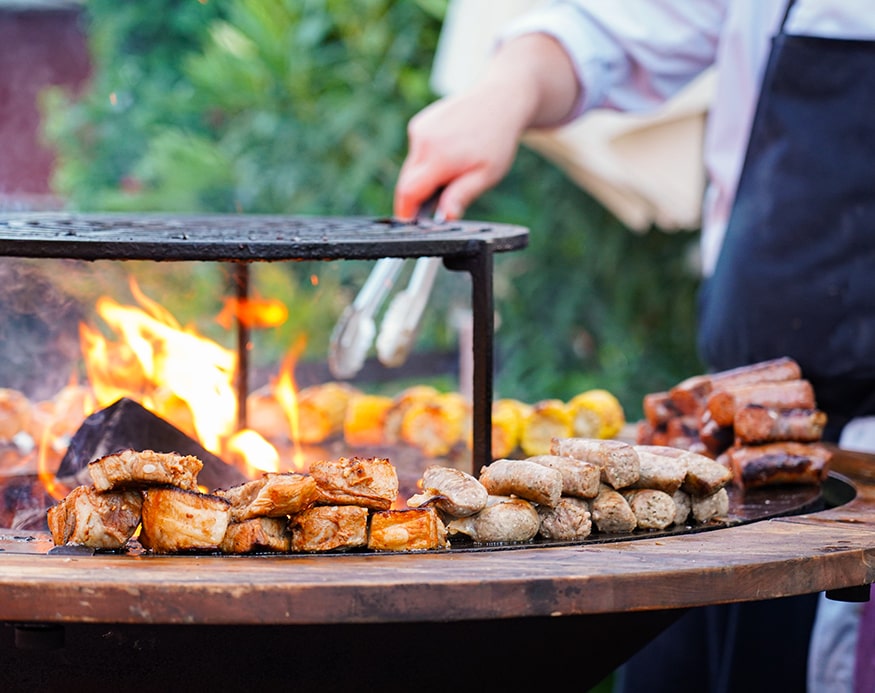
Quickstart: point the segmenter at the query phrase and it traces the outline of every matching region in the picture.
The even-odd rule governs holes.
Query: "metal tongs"
[[[376,333],[374,317],[394,284],[406,260],[402,258],[382,258],[377,262],[353,303],[345,309],[331,334],[328,357],[329,368],[335,377],[345,380],[354,376],[361,370]],[[417,259],[407,287],[396,295],[387,309],[376,342],[377,354],[380,362],[387,367],[398,367],[406,361],[413,343],[441,261],[440,257],[423,257]],[[441,189],[420,207],[419,217],[430,216],[438,223],[443,223],[443,217],[435,212]]]

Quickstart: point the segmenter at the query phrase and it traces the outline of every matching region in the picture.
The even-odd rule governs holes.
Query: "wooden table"
[[[267,557],[66,555],[0,553],[0,621],[7,622],[6,655],[25,652],[21,647],[50,645],[64,625],[67,647],[38,652],[37,669],[54,657],[62,657],[60,682],[93,671],[96,662],[123,691],[128,672],[141,684],[150,669],[133,666],[132,643],[138,636],[158,653],[208,662],[196,668],[195,680],[203,683],[212,667],[221,672],[218,681],[234,688],[228,668],[244,648],[251,659],[279,649],[282,665],[277,672],[261,663],[263,677],[303,676],[301,669],[324,690],[355,685],[359,690],[410,687],[445,690],[461,672],[453,661],[475,662],[474,682],[550,683],[557,670],[549,663],[579,660],[578,683],[592,686],[689,607],[766,599],[824,591],[864,599],[875,576],[875,456],[838,450],[831,468],[857,492],[852,501],[826,510],[700,533],[613,543],[473,552]],[[36,551],[46,535],[13,533]],[[87,642],[77,656],[74,642]],[[43,684],[53,682],[43,670]],[[124,661],[107,673],[112,662]]]

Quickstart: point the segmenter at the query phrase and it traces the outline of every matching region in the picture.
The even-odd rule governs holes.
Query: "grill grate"
[[[254,215],[88,214],[50,213],[0,213],[0,241],[5,255],[82,259],[129,259],[224,261],[266,261],[314,259],[377,259],[382,257],[469,256],[482,252],[481,245],[488,244],[492,252],[518,249],[527,245],[528,231],[523,227],[467,221],[440,224],[429,220],[406,223],[387,218]]]

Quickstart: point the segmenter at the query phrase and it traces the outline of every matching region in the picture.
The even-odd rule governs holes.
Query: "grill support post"
[[[494,259],[491,244],[485,243],[478,254],[471,256],[450,256],[444,258],[444,264],[449,270],[470,272],[471,278],[471,298],[473,325],[473,345],[472,423],[473,429],[472,454],[472,474],[477,475],[478,464],[487,465],[492,461],[491,442],[491,415],[493,396],[494,370],[494,317],[493,274]]]

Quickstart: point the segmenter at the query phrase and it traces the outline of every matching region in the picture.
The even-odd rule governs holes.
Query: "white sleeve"
[[[668,99],[714,62],[721,27],[725,16],[727,0],[556,0],[519,18],[510,24],[500,37],[501,42],[525,33],[547,33],[559,41],[570,57],[582,87],[581,96],[569,120],[594,107],[626,111],[646,111]]]

